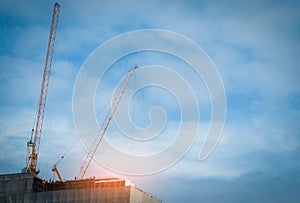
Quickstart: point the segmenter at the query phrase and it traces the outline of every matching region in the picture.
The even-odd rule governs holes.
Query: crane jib
[[[104,120],[101,125],[96,138],[93,143],[90,150],[87,155],[86,159],[84,161],[76,178],[79,179],[83,179],[84,176],[89,167],[98,148],[111,121],[114,115],[128,86],[131,80],[133,75],[137,68],[137,66],[134,67],[134,68],[127,72],[126,76],[125,77],[121,82],[117,89],[116,90],[114,95],[112,99],[112,104]]]
[[[42,136],[42,130],[44,119],[45,108],[46,104],[48,89],[49,82],[53,56],[54,50],[54,46],[56,37],[56,33],[58,22],[60,9],[60,5],[56,2],[54,5],[53,11],[50,31],[47,50],[43,75],[40,95],[38,109],[35,124],[35,129],[32,130],[33,142],[32,140],[32,136],[29,142],[27,142],[27,153],[26,166],[23,170],[29,172],[33,172],[34,176],[36,176],[38,172],[36,169],[41,136]]]

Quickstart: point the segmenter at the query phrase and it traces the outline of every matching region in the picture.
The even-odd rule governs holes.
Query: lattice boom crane
[[[83,163],[80,169],[79,173],[76,178],[79,179],[83,179],[84,176],[100,144],[101,140],[102,140],[107,129],[114,115],[127,88],[131,80],[133,75],[137,68],[137,66],[134,67],[134,68],[128,71],[125,77],[121,82],[117,89],[116,90],[114,95],[112,99],[112,103],[110,108],[102,124],[101,125],[95,140],[94,141],[91,147],[91,149],[88,153],[86,158]]]
[[[36,118],[35,123],[35,129],[32,129],[31,139],[27,144],[27,151],[26,164],[25,171],[33,172],[34,176],[36,176],[38,172],[36,168],[37,168],[37,164],[40,141],[42,134],[42,130],[44,118],[45,108],[46,102],[50,75],[54,50],[54,46],[56,37],[56,32],[57,28],[60,9],[60,5],[57,3],[55,3],[54,6],[50,31],[47,50],[43,75],[40,95],[38,109]]]

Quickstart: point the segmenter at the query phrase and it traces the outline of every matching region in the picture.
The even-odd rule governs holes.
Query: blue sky
[[[78,172],[86,153],[77,138],[72,111],[72,97],[77,74],[87,58],[96,48],[106,41],[122,33],[142,29],[160,29],[172,31],[188,37],[204,49],[218,68],[226,92],[227,104],[227,115],[222,137],[213,153],[204,161],[198,161],[198,155],[209,126],[210,108],[209,96],[202,81],[184,67],[187,65],[171,56],[147,52],[128,56],[114,64],[104,77],[96,96],[96,109],[101,109],[111,94],[115,86],[128,68],[135,64],[142,65],[156,64],[170,67],[188,80],[199,102],[201,120],[198,138],[186,155],[170,168],[154,175],[142,176],[132,176],[115,173],[95,163],[91,165],[88,176],[120,176],[131,180],[135,185],[167,202],[299,202],[300,178],[299,174],[300,138],[300,88],[299,81],[300,3],[296,1],[133,1],[124,2],[118,1],[59,1],[61,9],[56,42],[53,68],[50,81],[45,122],[38,163],[41,170],[40,177],[47,179],[52,178],[51,167],[67,149],[75,143],[58,167],[65,179],[72,179]],[[25,165],[26,145],[34,120],[39,93],[53,5],[54,1],[5,1],[0,1],[0,114],[0,173],[10,173],[19,172]],[[132,143],[124,138],[113,123],[106,137],[117,147],[130,153],[150,154],[165,148],[172,139],[178,127],[178,106],[174,98],[160,89],[145,88],[136,94],[131,107],[133,120],[137,126],[142,128],[149,125],[148,112],[152,106],[160,105],[168,116],[163,136],[150,142]],[[137,73],[129,90],[146,79]],[[102,122],[100,115],[97,122]],[[157,76],[149,74],[149,78]]]

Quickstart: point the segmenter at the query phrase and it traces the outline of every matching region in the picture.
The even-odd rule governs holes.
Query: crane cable
[[[32,127],[31,131],[30,142],[32,142],[33,136],[35,130],[35,126],[38,112],[37,110],[38,110],[39,103],[38,101],[36,108],[35,107],[36,111],[35,109],[35,114]]]
[[[54,165],[58,165],[66,155],[66,153],[67,155],[70,151],[79,140],[77,136],[77,140],[76,138],[75,140],[71,145],[63,154],[60,158]],[[104,106],[101,109],[96,115],[96,118],[101,114],[109,102],[111,101],[112,97],[110,97],[106,102]],[[94,122],[94,119],[92,119],[88,126],[79,134],[85,134]]]

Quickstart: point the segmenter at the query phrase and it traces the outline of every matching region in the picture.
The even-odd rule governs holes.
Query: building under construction
[[[35,178],[33,173],[19,173],[15,174],[0,175],[0,202],[23,202],[27,203],[36,202],[105,202],[109,203],[114,202],[119,203],[131,203],[135,202],[150,203],[156,203],[160,201],[137,188],[133,186],[128,186],[125,184],[125,180],[115,178],[105,179],[93,179],[76,180],[60,182],[47,182],[36,177]]]
[[[26,166],[23,168],[21,173],[0,175],[0,202],[119,202],[161,202],[137,188],[131,185],[127,185],[125,180],[114,178],[99,179],[91,178],[86,179],[84,177],[89,167],[111,121],[137,67],[133,67],[124,77],[112,98],[112,104],[108,111],[96,137],[83,163],[75,180],[64,181],[59,172],[55,164],[52,169],[57,175],[60,181],[53,181],[49,182],[41,179],[37,176],[39,172],[37,169],[38,156],[42,131],[47,95],[53,55],[60,8],[59,4],[55,2],[54,6],[49,37],[40,95],[38,108],[34,126],[32,130],[31,137],[27,144]]]

